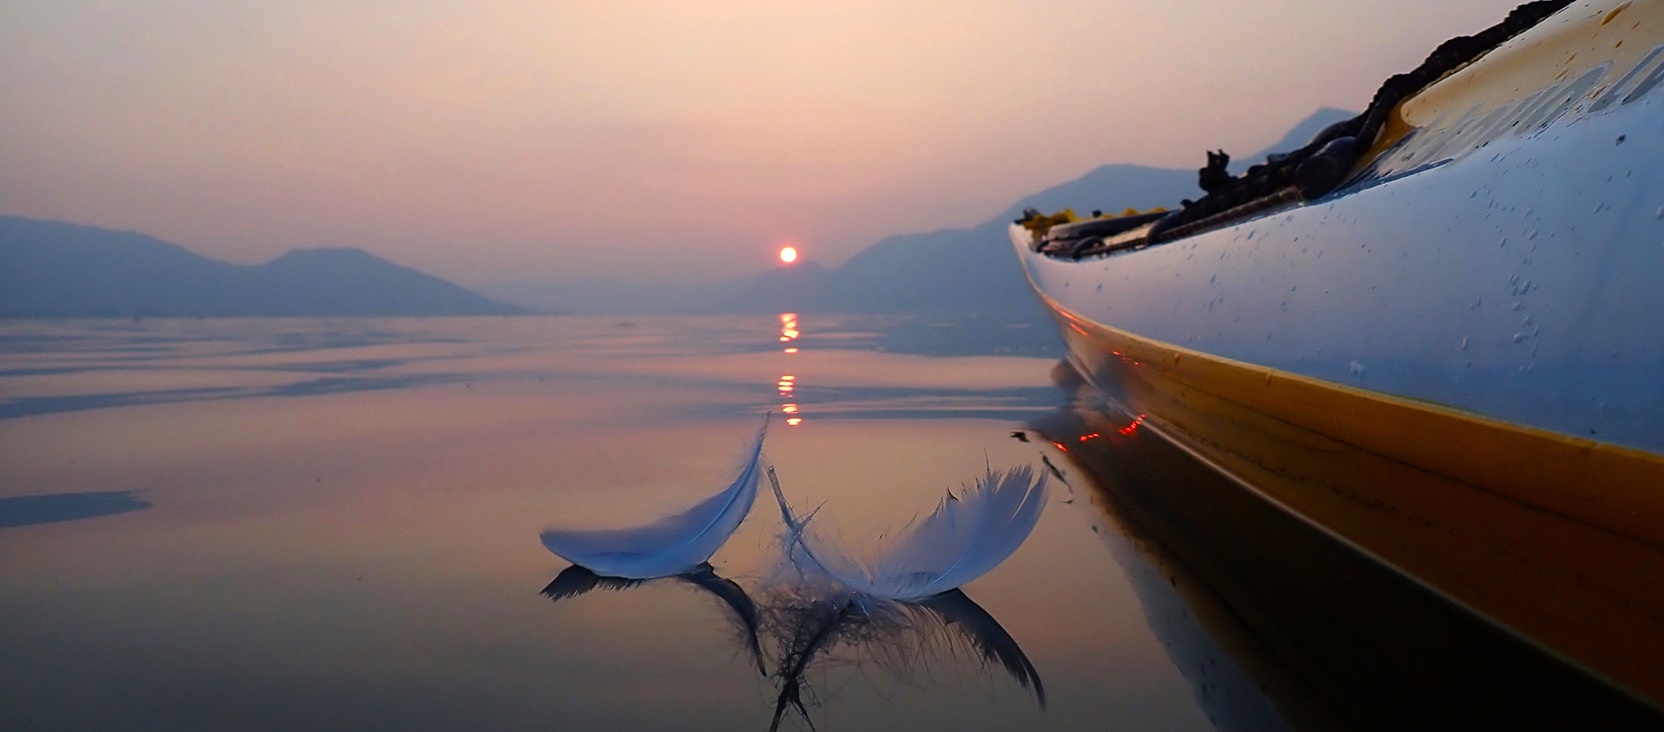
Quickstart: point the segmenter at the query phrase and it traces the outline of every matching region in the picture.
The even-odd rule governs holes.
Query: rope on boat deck
[[[1574,0],[1537,0],[1517,6],[1503,21],[1473,35],[1453,37],[1436,47],[1416,69],[1390,77],[1379,88],[1363,113],[1325,128],[1306,146],[1287,153],[1270,155],[1265,163],[1253,166],[1241,177],[1228,174],[1229,156],[1222,150],[1208,152],[1208,164],[1198,171],[1198,184],[1207,193],[1198,200],[1183,200],[1181,209],[1156,220],[1142,239],[1107,245],[1102,237],[1080,232],[1084,240],[1049,246],[1046,235],[1052,226],[1076,220],[1069,210],[1048,218],[1029,208],[1017,222],[1033,231],[1036,249],[1074,258],[1152,245],[1185,237],[1294,201],[1315,199],[1332,191],[1345,181],[1363,154],[1373,147],[1393,109],[1408,98],[1570,5]]]
[[[1324,129],[1306,146],[1288,153],[1270,156],[1265,164],[1252,166],[1242,177],[1231,176],[1225,169],[1230,157],[1222,151],[1208,153],[1208,165],[1199,170],[1199,184],[1207,194],[1197,201],[1184,200],[1183,208],[1153,225],[1148,235],[1149,244],[1180,238],[1235,218],[1221,215],[1243,208],[1262,209],[1250,204],[1267,197],[1287,198],[1292,192],[1305,201],[1322,196],[1340,185],[1362,155],[1373,146],[1391,112],[1399,103],[1454,71],[1474,61],[1571,4],[1572,0],[1538,0],[1515,7],[1503,21],[1471,36],[1459,36],[1441,43],[1416,69],[1390,77],[1380,86],[1365,112]]]

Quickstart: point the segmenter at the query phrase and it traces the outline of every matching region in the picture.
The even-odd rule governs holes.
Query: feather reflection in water
[[[737,583],[718,575],[709,563],[702,563],[692,570],[668,578],[632,579],[599,575],[582,566],[574,565],[561,572],[540,592],[554,602],[582,595],[595,590],[624,591],[652,581],[673,580],[688,584],[714,596],[724,604],[730,621],[738,630],[760,673],[766,674],[758,637],[759,622],[757,609],[747,593]]]
[[[721,599],[762,674],[769,675],[759,636],[767,635],[774,651],[777,696],[771,731],[794,709],[809,725],[809,707],[818,703],[807,681],[813,668],[836,660],[839,649],[855,653],[855,664],[865,658],[903,679],[917,675],[943,658],[974,658],[986,669],[997,665],[1045,705],[1045,692],[1038,671],[999,623],[958,588],[988,572],[1012,554],[1031,533],[1044,506],[1047,479],[1025,466],[996,474],[991,468],[976,484],[947,495],[931,515],[911,522],[875,556],[861,557],[807,530],[813,514],[800,519],[791,510],[772,467],[766,469],[786,527],[782,540],[783,555],[769,601],[760,611],[739,585],[716,574],[707,560],[731,535],[755,501],[766,416],[743,470],[730,488],[683,513],[644,527],[607,531],[546,531],[541,538],[548,549],[575,562],[541,591],[554,602],[597,590],[622,591],[665,578],[690,584]]]
[[[814,690],[808,683],[812,669],[835,661],[839,650],[849,650],[858,664],[863,656],[900,679],[912,678],[943,659],[973,657],[985,668],[1000,667],[1024,688],[1033,690],[1042,709],[1046,702],[1043,684],[1037,670],[1011,635],[985,610],[957,588],[919,601],[890,601],[868,609],[861,609],[850,594],[815,600],[795,593],[803,587],[787,587],[763,608],[763,626],[774,647],[778,693],[770,731],[778,730],[789,711],[795,711],[812,728],[808,708],[819,704]]]
[[[620,578],[639,579],[673,576],[692,570],[708,560],[726,541],[745,519],[755,500],[760,474],[761,451],[770,415],[766,413],[739,475],[728,488],[680,513],[644,526],[605,530],[548,529],[540,535],[543,545],[556,555],[601,575]]]
[[[1044,508],[1047,478],[1025,466],[998,473],[989,469],[976,484],[947,495],[932,514],[910,522],[872,556],[857,556],[847,545],[808,528],[816,513],[799,518],[786,500],[773,466],[766,470],[786,527],[782,540],[785,577],[775,577],[776,595],[764,608],[764,631],[777,645],[775,664],[779,690],[771,730],[777,729],[788,711],[794,710],[808,722],[808,707],[817,703],[805,680],[818,658],[824,663],[840,648],[851,648],[902,678],[911,677],[938,658],[974,656],[986,667],[997,665],[1025,688],[1033,688],[1039,705],[1045,706],[1045,691],[1036,668],[998,622],[959,589],[1004,561],[1028,538]]]

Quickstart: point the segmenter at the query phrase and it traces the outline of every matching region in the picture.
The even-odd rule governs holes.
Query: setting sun
[[[779,257],[782,262],[788,264],[792,263],[798,258],[798,253],[795,247],[790,246],[782,247],[779,253]]]

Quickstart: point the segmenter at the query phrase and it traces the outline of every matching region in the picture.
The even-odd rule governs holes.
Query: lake
[[[1265,508],[1247,505],[1223,481],[1071,382],[1053,334],[998,321],[781,315],[749,317],[59,321],[0,322],[0,729],[447,729],[1121,729],[1158,730],[1342,728],[1454,704],[1453,719],[1510,717],[1500,698],[1544,688],[1573,720],[1628,702]],[[877,622],[804,618],[780,575],[782,520],[766,487],[743,525],[711,560],[712,581],[655,580],[551,600],[543,591],[570,565],[539,544],[544,528],[640,525],[685,508],[725,487],[765,413],[773,413],[764,451],[789,499],[856,545],[878,541],[990,470],[1027,466],[1052,477],[1039,525],[1010,558],[954,595],[952,608],[917,609]],[[1203,534],[1173,516],[1227,511],[1234,528]],[[1271,591],[1232,591],[1270,567]],[[753,649],[735,596],[757,611]],[[1492,679],[1451,692],[1449,674]],[[1266,632],[1267,627],[1317,628],[1318,636]],[[801,636],[826,638],[805,654]]]

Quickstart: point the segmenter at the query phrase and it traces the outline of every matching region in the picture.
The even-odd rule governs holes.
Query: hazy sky
[[[219,258],[257,263],[295,246],[348,245],[472,285],[599,275],[666,279],[762,269],[782,242],[795,242],[808,258],[835,265],[883,235],[978,224],[1022,196],[1113,161],[1196,168],[1206,147],[1252,153],[1321,105],[1360,110],[1385,76],[1412,68],[1437,42],[1499,21],[1518,0],[1032,0],[1028,2],[712,0],[682,1],[0,0],[0,212],[142,231]]]

